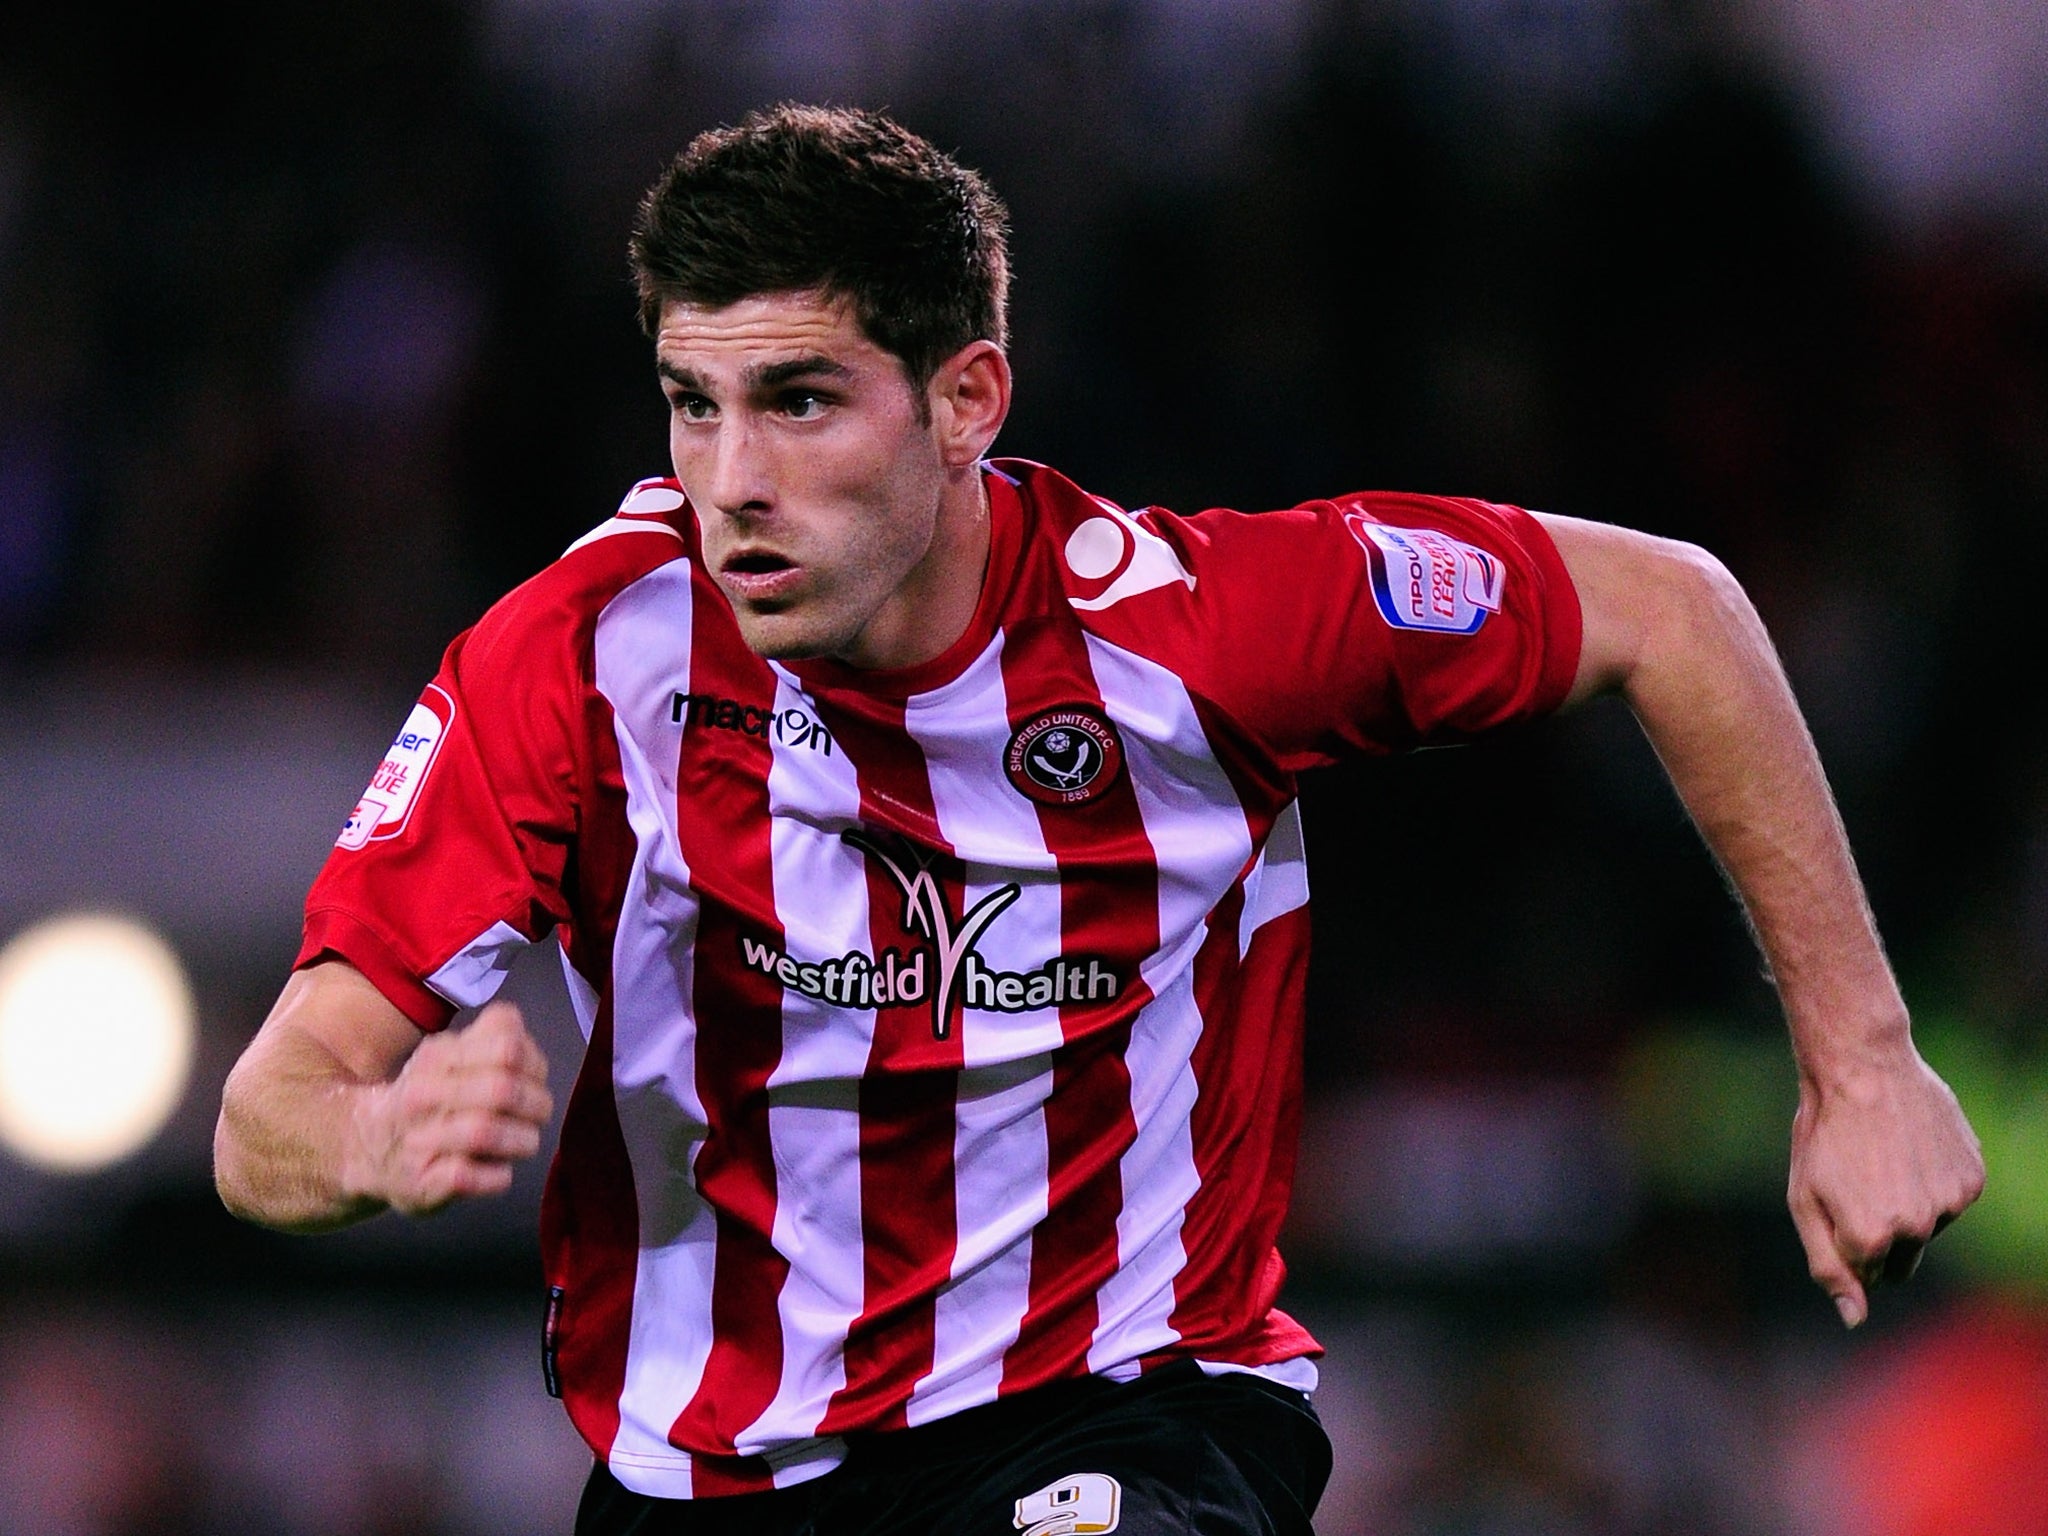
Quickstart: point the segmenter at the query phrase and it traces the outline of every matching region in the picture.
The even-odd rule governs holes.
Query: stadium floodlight
[[[115,914],[78,913],[49,919],[23,931],[0,951],[0,1141],[24,1160],[54,1171],[84,1174],[134,1155],[158,1134],[182,1098],[190,1076],[196,1044],[195,1007],[184,969],[170,945],[145,925]]]

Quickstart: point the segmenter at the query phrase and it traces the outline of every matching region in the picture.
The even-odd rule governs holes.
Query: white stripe
[[[1255,867],[1247,881],[1239,928],[1239,956],[1246,955],[1256,929],[1278,917],[1307,905],[1309,897],[1306,857],[1298,801],[1290,802],[1275,819]]]
[[[596,1015],[600,1000],[599,992],[576,968],[565,949],[558,948],[558,954],[573,1015],[586,1044],[591,1040],[594,1031]]]
[[[620,1129],[633,1172],[641,1236],[617,1435],[609,1464],[628,1488],[662,1498],[689,1495],[688,1457],[668,1444],[665,1433],[697,1391],[712,1340],[710,1302],[716,1243],[714,1214],[697,1195],[689,1172],[709,1126],[695,1084],[695,1023],[690,1014],[697,910],[674,827],[678,729],[671,719],[672,695],[689,690],[688,653],[692,597],[689,564],[677,559],[620,592],[600,617],[596,631],[596,685],[613,709],[630,825],[637,845],[628,889],[634,893],[614,942],[612,1086]]]
[[[960,1080],[954,1153],[957,1242],[951,1277],[935,1299],[933,1368],[914,1390],[906,1417],[919,1424],[997,1397],[1004,1353],[1016,1341],[1029,1301],[1031,1230],[1046,1214],[1048,1152],[1043,1106],[1053,1087],[1049,1053],[1063,1042],[1057,1007],[1026,1013],[963,1011],[962,1043],[967,1069]],[[906,726],[925,756],[941,832],[967,862],[966,907],[997,888],[992,865],[1029,874],[1021,894],[982,934],[974,947],[991,968],[1025,972],[1060,953],[1061,913],[1056,864],[1044,845],[1034,804],[1010,786],[1001,765],[1010,734],[999,637],[948,687],[907,701]]]
[[[1175,673],[1089,635],[1087,652],[1099,693],[1123,743],[1126,769],[1158,869],[1159,948],[1141,969],[1154,998],[1136,1018],[1127,1055],[1136,1138],[1121,1163],[1124,1200],[1118,1219],[1119,1267],[1098,1292],[1099,1321],[1089,1355],[1090,1369],[1107,1372],[1178,1340],[1169,1320],[1175,1305],[1174,1278],[1186,1265],[1181,1232],[1187,1205],[1199,1188],[1189,1117],[1198,1093],[1190,1062],[1204,1025],[1194,997],[1194,961],[1205,937],[1207,916],[1244,870],[1252,852],[1249,828],[1228,777],[1214,757],[1185,686]]]
[[[782,1374],[775,1397],[755,1423],[735,1439],[743,1454],[812,1436],[844,1379],[844,1340],[864,1301],[859,1086],[873,1037],[874,1011],[844,1007],[783,990],[781,1057],[770,1079],[770,1137],[778,1183],[772,1242],[791,1267],[777,1302],[782,1338]],[[838,833],[858,821],[859,790],[854,768],[836,745],[828,754],[818,739],[797,731],[786,744],[770,729],[772,757],[768,780],[774,891],[788,955],[800,963],[819,964],[871,946],[864,860]],[[813,719],[815,711],[779,667],[776,713],[802,708]]]
[[[1119,1164],[1124,1199],[1117,1220],[1119,1267],[1098,1289],[1098,1320],[1087,1358],[1091,1371],[1105,1371],[1171,1345],[1180,1337],[1170,1322],[1176,1300],[1173,1282],[1188,1260],[1180,1237],[1187,1206],[1199,1188],[1188,1118],[1198,1094],[1189,1059],[1202,1025],[1193,995],[1191,971],[1182,971],[1134,1020],[1126,1060],[1131,1076],[1131,1104],[1137,1135]]]
[[[514,961],[530,942],[525,935],[501,920],[461,948],[426,979],[426,985],[457,1008],[479,1007],[493,997],[502,985]]]
[[[1047,1156],[1044,1108],[1054,1082],[1049,1057],[1039,1056],[963,1071],[958,1088],[955,1170],[958,1241],[950,1278],[935,1300],[933,1369],[915,1388],[905,1413],[909,1423],[918,1425],[997,1398],[1004,1355],[1017,1339],[1029,1300],[1032,1230],[1046,1215]]]
[[[945,688],[906,701],[906,730],[924,754],[941,833],[967,864],[963,910],[1015,880],[1021,893],[982,933],[973,946],[988,968],[1025,973],[1060,954],[1062,910],[1057,861],[1045,845],[1035,804],[1009,783],[1002,761],[1011,733],[1000,659],[1004,641],[999,633],[970,667]],[[1057,1004],[1015,1013],[966,1008],[961,1028],[964,1062],[969,1067],[1016,1060],[1054,1050],[1065,1042]]]
[[[667,524],[642,518],[624,518],[616,516],[600,524],[577,539],[564,549],[563,557],[600,540],[618,535],[639,532],[656,532],[665,534],[680,544],[684,542],[681,534]]]
[[[1319,1370],[1314,1360],[1306,1355],[1262,1365],[1245,1365],[1227,1362],[1197,1361],[1199,1368],[1208,1376],[1235,1374],[1253,1375],[1306,1394],[1314,1392],[1319,1384]]]
[[[770,1465],[772,1486],[782,1488],[808,1481],[834,1469],[846,1459],[848,1444],[842,1437],[822,1436],[784,1444],[763,1455]]]

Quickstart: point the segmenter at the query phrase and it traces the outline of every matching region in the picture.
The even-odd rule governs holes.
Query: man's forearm
[[[1922,1061],[1912,1042],[1906,1005],[1886,957],[1816,752],[1772,643],[1744,592],[1721,564],[1698,549],[1603,525],[1545,516],[1582,600],[1584,643],[1572,698],[1619,690],[1629,702],[1749,919],[1784,1006],[1800,1077],[1799,1107],[1792,1127],[1788,1204],[1815,1278],[1851,1327],[1868,1315],[1867,1285],[1882,1275],[1907,1274],[1926,1239],[1976,1198],[1983,1184],[1982,1154],[1952,1092]]]
[[[215,1138],[215,1184],[227,1208],[242,1219],[286,1231],[319,1232],[350,1224],[384,1209],[384,1202],[351,1188],[359,1161],[357,1120],[373,1087],[355,1080],[332,1055],[294,1029],[270,1029],[238,1064],[226,1083]]]
[[[505,1192],[516,1164],[535,1155],[552,1111],[545,1060],[513,1005],[493,1002],[468,1028],[425,1035],[352,966],[329,959],[294,974],[225,1085],[216,1138],[216,1183],[225,1204],[240,1217],[285,1230],[314,1232],[348,1224],[387,1208],[423,1215],[458,1199]]]
[[[1880,941],[1822,766],[1770,640],[1745,595],[1720,565],[1701,556],[1664,573],[1664,620],[1649,633],[1623,691],[1745,911],[1785,1009],[1800,1072],[1815,1083],[1839,1083],[1910,1048],[1907,1010]]]

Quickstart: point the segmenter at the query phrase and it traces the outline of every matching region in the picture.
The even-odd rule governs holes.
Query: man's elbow
[[[243,1101],[245,1090],[241,1082],[240,1065],[223,1086],[222,1100],[213,1135],[213,1173],[216,1192],[225,1208],[236,1218],[261,1225],[270,1225],[258,1182],[251,1177],[253,1158],[246,1131],[247,1111]]]
[[[1722,559],[1702,546],[1681,540],[1666,540],[1667,578],[1679,600],[1690,612],[1740,616],[1744,624],[1753,620],[1755,609],[1745,589]]]
[[[315,1153],[291,1133],[290,1084],[263,1081],[262,1063],[245,1056],[225,1082],[213,1140],[213,1170],[216,1193],[229,1214],[245,1222],[282,1232],[313,1233],[332,1230],[373,1213],[373,1208],[323,1194]]]
[[[1637,588],[1642,624],[1635,659],[1639,667],[1696,665],[1702,657],[1720,654],[1732,641],[1745,648],[1767,642],[1759,615],[1748,593],[1727,565],[1709,550],[1687,541],[1655,538]]]

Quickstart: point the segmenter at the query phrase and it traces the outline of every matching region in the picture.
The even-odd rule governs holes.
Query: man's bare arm
[[[1868,1316],[1867,1285],[1886,1269],[1907,1273],[1919,1247],[1980,1194],[1985,1173],[1978,1143],[1950,1090],[1920,1057],[1911,1040],[1908,1012],[1881,944],[1823,769],[1772,644],[1745,593],[1721,564],[1698,548],[1603,524],[1542,515],[1572,574],[1585,616],[1585,641],[1571,699],[1619,691],[1636,714],[1681,798],[1744,905],[1787,1015],[1799,1080],[1799,1104],[1793,1127],[1789,1203],[1812,1273],[1851,1327]]]
[[[314,1233],[342,1226],[389,1208],[421,1215],[459,1198],[503,1192],[510,1185],[515,1163],[535,1154],[552,1109],[545,1062],[514,1006],[493,1003],[466,1029],[426,1036],[353,967],[330,959],[295,973],[226,1081],[215,1139],[215,1183],[226,1206],[243,1219],[284,1230]]]

